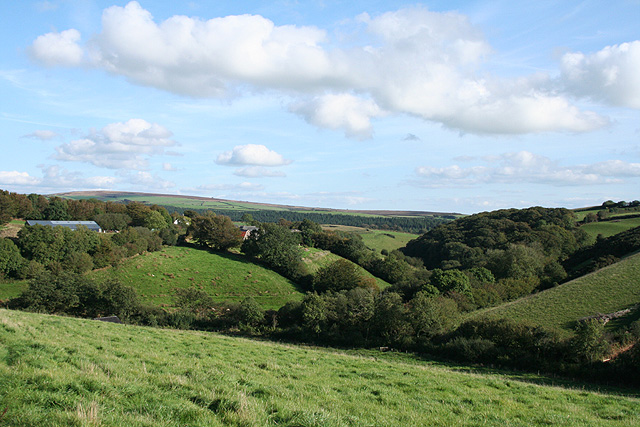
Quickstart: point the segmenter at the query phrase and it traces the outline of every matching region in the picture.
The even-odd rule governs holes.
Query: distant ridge
[[[116,201],[121,200],[134,200],[144,202],[146,198],[170,198],[186,200],[217,202],[229,204],[236,204],[257,209],[263,208],[293,211],[324,212],[375,215],[379,216],[398,217],[457,216],[463,215],[458,213],[422,211],[386,210],[362,210],[340,209],[286,205],[222,199],[209,197],[138,192],[110,191],[74,191],[53,194],[49,195],[65,198],[94,198],[105,201],[112,200]],[[164,204],[156,201],[148,200],[148,203]]]

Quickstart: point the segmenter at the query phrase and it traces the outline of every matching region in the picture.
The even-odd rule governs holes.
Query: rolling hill
[[[104,201],[122,202],[127,201],[135,201],[144,203],[178,207],[188,209],[210,209],[251,211],[252,210],[269,210],[303,212],[323,212],[356,215],[402,217],[439,216],[459,216],[459,213],[451,213],[424,211],[380,210],[353,210],[297,206],[241,201],[237,201],[208,197],[148,193],[105,191],[74,191],[76,192],[59,193],[51,195],[64,198],[79,199],[93,198]]]
[[[143,300],[157,305],[170,306],[172,302],[174,289],[194,286],[209,293],[215,301],[240,301],[248,296],[253,297],[264,309],[277,309],[289,301],[302,299],[303,294],[295,284],[277,273],[262,266],[251,262],[245,257],[229,253],[216,253],[205,250],[186,247],[174,246],[165,248],[161,251],[148,253],[124,260],[118,268],[108,268],[91,272],[91,276],[99,280],[109,277],[117,278],[124,284],[134,287]]]
[[[514,375],[464,372],[399,355],[372,352],[363,356],[330,350],[286,345],[200,332],[164,330],[4,310],[0,310],[0,423],[4,426],[186,426],[420,426],[431,425],[454,426],[541,426],[546,425],[579,426],[632,426],[640,419],[640,401],[637,397],[536,384],[550,381],[533,375],[527,382]]]
[[[640,253],[630,256],[616,263],[571,281],[547,290],[502,305],[471,313],[470,318],[488,317],[497,318],[508,318],[559,330],[566,335],[570,334],[577,320],[584,317],[597,314],[606,314],[632,307],[640,303]]]

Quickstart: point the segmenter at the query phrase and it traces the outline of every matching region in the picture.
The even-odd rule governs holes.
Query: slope
[[[252,263],[245,257],[239,255],[214,253],[208,251],[192,248],[175,246],[165,248],[161,251],[148,253],[124,260],[118,268],[109,268],[89,273],[96,279],[115,277],[125,284],[134,287],[143,300],[157,305],[168,305],[172,303],[174,289],[194,286],[209,293],[215,301],[239,301],[251,295],[264,309],[277,309],[289,301],[303,298],[302,294],[293,282],[260,265]]]
[[[530,384],[507,376],[459,372],[440,366],[389,358],[362,357],[323,350],[227,337],[209,333],[164,330],[10,311],[0,310],[0,422],[6,426],[166,426],[362,426],[385,425],[421,426],[426,425],[470,426],[543,425],[584,426],[632,426],[640,419],[640,402],[637,398]]]
[[[475,312],[470,316],[474,318],[482,317],[503,318],[508,318],[559,330],[565,334],[569,334],[577,320],[584,317],[600,313],[605,314],[628,308],[640,303],[640,254],[636,254],[626,258],[619,262],[556,287],[495,307]]]

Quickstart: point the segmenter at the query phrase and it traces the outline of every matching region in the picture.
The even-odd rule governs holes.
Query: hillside
[[[323,212],[358,215],[377,216],[409,217],[432,216],[457,216],[461,214],[440,212],[420,211],[386,210],[353,210],[285,205],[221,199],[209,197],[163,194],[108,191],[76,191],[72,192],[53,194],[59,197],[75,199],[82,199],[93,198],[105,201],[136,201],[145,203],[179,207],[187,209],[205,209],[240,210],[246,211],[257,210],[270,210],[304,212]]]
[[[569,282],[527,297],[495,307],[472,313],[471,318],[485,317],[500,318],[507,318],[560,330],[567,334],[572,330],[575,321],[581,318],[599,313],[603,314],[610,313],[625,309],[640,303],[640,254],[635,254],[626,258],[619,262]]]
[[[124,284],[134,287],[143,300],[158,305],[172,305],[173,289],[194,286],[209,293],[215,301],[239,301],[251,295],[264,309],[277,309],[288,301],[302,299],[302,294],[295,284],[277,273],[257,264],[252,263],[245,257],[228,253],[216,253],[193,248],[175,246],[165,248],[161,251],[148,253],[124,260],[118,268],[108,268],[90,273],[95,278],[115,277]]]
[[[446,367],[395,357],[364,357],[325,350],[232,338],[209,333],[176,331],[112,324],[94,321],[0,310],[0,422],[5,426],[191,426],[414,426],[437,425],[459,426],[552,425],[575,426],[632,426],[640,419],[640,400],[632,397],[533,384],[510,376],[461,372]]]

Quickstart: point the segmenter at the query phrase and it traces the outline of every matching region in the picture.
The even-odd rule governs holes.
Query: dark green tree
[[[352,262],[344,259],[339,259],[321,268],[320,268],[314,276],[313,285],[314,290],[319,293],[330,291],[336,292],[342,290],[349,290],[364,285],[363,277],[358,266]]]
[[[194,287],[188,288],[176,288],[174,300],[176,306],[181,310],[195,314],[197,316],[204,316],[211,310],[214,305],[214,302],[212,298],[206,291],[198,289]]]
[[[26,261],[21,255],[19,249],[11,240],[4,238],[0,238],[0,277],[12,277],[16,276],[23,266]]]
[[[262,223],[256,232],[251,233],[249,237],[242,245],[242,251],[249,256],[257,257],[270,267],[289,278],[296,280],[304,275],[306,270],[303,263],[299,246],[299,237],[288,229],[276,224],[268,223]]]
[[[192,240],[200,246],[209,248],[220,251],[223,251],[233,247],[239,247],[242,243],[242,234],[238,227],[235,226],[228,216],[221,215],[204,215],[191,218],[191,222],[186,233],[191,236]]]

